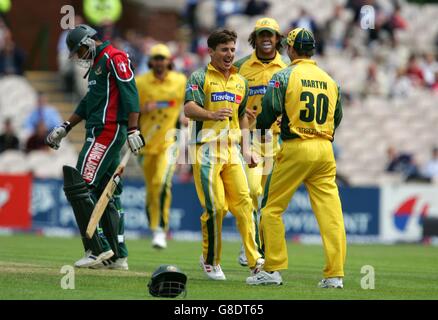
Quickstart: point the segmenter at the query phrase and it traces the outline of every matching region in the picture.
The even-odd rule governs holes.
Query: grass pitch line
[[[15,262],[0,261],[0,273],[23,274],[34,274],[59,275],[62,266],[57,267],[38,264],[21,263]],[[152,273],[145,272],[123,271],[118,270],[102,269],[95,269],[75,268],[75,274],[78,276],[82,275],[105,276],[132,277],[150,277]]]

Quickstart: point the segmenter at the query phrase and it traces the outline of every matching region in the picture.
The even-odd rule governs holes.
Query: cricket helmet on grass
[[[187,277],[177,266],[171,265],[160,265],[156,271],[154,271],[148,284],[149,292],[152,296],[157,297],[175,298],[181,294],[186,295],[186,287]]]

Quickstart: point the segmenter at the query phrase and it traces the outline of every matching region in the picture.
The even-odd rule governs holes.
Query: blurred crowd
[[[414,154],[408,152],[398,151],[394,146],[390,146],[387,151],[388,162],[385,170],[389,173],[398,173],[402,175],[403,179],[407,182],[431,182],[434,180],[438,179],[438,146],[434,147],[431,152],[430,160],[422,166],[419,165]]]
[[[23,75],[24,71],[25,56],[24,52],[15,42],[13,37],[13,33],[6,23],[4,18],[0,14],[0,76],[15,75]]]
[[[431,51],[423,52],[400,44],[396,30],[405,30],[410,26],[401,13],[401,6],[397,0],[387,1],[384,7],[380,5],[381,1],[367,0],[348,0],[345,5],[334,5],[332,14],[324,23],[320,23],[305,9],[301,7],[298,17],[290,21],[289,25],[284,34],[296,27],[305,27],[313,32],[317,42],[317,54],[323,58],[328,51],[341,53],[348,56],[353,60],[360,57],[371,57],[362,86],[351,92],[345,92],[346,97],[354,101],[371,95],[389,98],[405,97],[409,95],[412,87],[424,88],[438,93],[438,62],[437,58],[438,36],[435,46]],[[167,43],[173,54],[173,61],[175,69],[188,75],[209,61],[206,39],[211,31],[200,25],[197,19],[201,0],[187,0],[186,7],[181,14],[181,29],[189,30],[188,35]],[[128,52],[138,75],[148,70],[147,63],[149,50],[158,40],[144,35],[134,30],[119,30],[115,22],[107,20],[95,26],[103,40],[111,40],[115,46]],[[216,24],[214,28],[227,26],[227,19],[233,15],[245,15],[250,16],[263,15],[269,12],[270,3],[266,1],[258,1],[216,0],[215,5]],[[59,67],[66,80],[66,87],[69,91],[75,86],[80,93],[87,89],[80,85],[80,79],[67,60],[67,49],[65,45],[66,31],[59,37],[58,54]],[[372,28],[361,30],[361,8],[366,5],[373,5],[375,16]],[[75,20],[77,24],[84,22],[83,18],[78,16]]]
[[[3,131],[0,135],[0,153],[1,153],[7,150],[17,150],[27,153],[38,150],[39,151],[48,151],[52,150],[45,144],[45,138],[49,131],[62,122],[62,118],[56,108],[48,103],[46,96],[42,93],[38,93],[37,103],[29,114],[25,116],[23,127],[18,129],[23,133],[19,136],[14,127],[10,118],[3,119]]]
[[[356,102],[369,96],[385,97],[385,99],[404,98],[410,95],[413,88],[419,88],[438,95],[438,34],[430,51],[421,52],[412,47],[401,45],[396,32],[409,29],[409,23],[402,13],[400,2],[395,0],[385,2],[370,0],[347,0],[344,5],[334,5],[332,14],[322,24],[305,8],[294,8],[300,12],[297,17],[291,20],[284,34],[296,27],[305,27],[314,33],[317,43],[317,59],[338,53],[354,62],[362,57],[370,58],[366,70],[365,78],[358,81],[360,87],[343,91],[344,107],[354,106]],[[206,40],[211,31],[200,24],[198,20],[201,0],[187,0],[185,8],[181,15],[181,30],[190,30],[187,34],[167,43],[173,55],[172,60],[174,69],[189,76],[193,71],[209,62],[208,50]],[[117,26],[117,20],[103,20],[96,24],[90,23],[90,18],[76,16],[75,24],[88,23],[95,27],[103,40],[109,40],[117,47],[128,52],[137,76],[148,71],[148,58],[149,50],[158,40],[134,30],[120,30]],[[273,2],[252,0],[247,1],[229,0],[215,0],[215,28],[227,26],[228,19],[235,14],[250,17],[267,15]],[[389,172],[402,171],[408,180],[414,177],[427,180],[437,176],[438,148],[433,149],[430,162],[420,169],[415,163],[415,155],[408,156],[391,148],[388,152],[388,168],[381,168]],[[24,70],[25,54],[14,42],[13,33],[0,17],[0,76],[13,74],[22,75]],[[85,95],[87,88],[87,82],[83,77],[86,71],[73,64],[68,58],[68,50],[65,43],[67,31],[60,33],[58,44],[58,65],[66,92],[75,92],[78,99]],[[43,147],[37,140],[56,123],[60,123],[58,116],[51,114],[46,120],[39,107],[45,105],[44,110],[52,110],[41,94],[34,114],[30,115],[23,130],[27,130],[29,139],[34,138],[31,142],[20,142],[21,150]],[[17,148],[17,141],[13,137],[13,129],[6,118],[0,141],[0,152],[7,148]],[[375,13],[374,27],[366,29],[362,28],[363,8],[367,5],[372,6]],[[187,168],[182,168],[183,175],[187,173]],[[349,61],[345,61],[345,68],[348,68]]]

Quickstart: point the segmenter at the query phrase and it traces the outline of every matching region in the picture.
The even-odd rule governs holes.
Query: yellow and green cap
[[[305,50],[311,50],[315,48],[315,42],[314,37],[312,32],[304,28],[296,28],[289,32],[288,36],[284,39],[283,40],[282,45],[284,46],[288,45],[293,47],[294,49]]]
[[[161,56],[168,59],[171,58],[171,53],[169,49],[166,45],[159,43],[161,44],[157,44],[151,47],[150,52],[150,56],[151,58],[159,56]]]
[[[268,31],[275,34],[276,33],[280,33],[280,28],[276,20],[269,18],[265,17],[258,20],[257,20],[254,31],[257,33],[255,34],[257,34],[263,31]]]

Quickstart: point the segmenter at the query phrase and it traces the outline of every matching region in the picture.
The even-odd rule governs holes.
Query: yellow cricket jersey
[[[223,74],[210,64],[207,67],[199,69],[192,74],[188,80],[185,97],[185,101],[193,101],[203,108],[212,111],[216,111],[225,108],[231,108],[233,111],[233,116],[227,120],[219,121],[200,121],[190,120],[189,125],[190,143],[203,143],[217,141],[222,141],[227,138],[229,143],[239,143],[241,135],[239,123],[239,117],[243,116],[245,112],[248,90],[247,81],[238,73],[236,68],[232,67],[228,80],[226,80]]]
[[[234,64],[238,69],[238,71],[248,82],[249,89],[247,107],[257,111],[257,116],[262,111],[262,99],[266,92],[269,80],[272,78],[273,74],[288,66],[288,64],[278,51],[274,59],[268,63],[264,63],[257,58],[255,50],[253,53],[239,60]],[[274,122],[272,129],[275,134],[280,132],[278,125]],[[250,129],[255,129],[256,125],[255,120],[250,120]]]
[[[143,153],[150,154],[157,154],[170,145],[174,140],[173,134],[169,131],[176,128],[184,99],[186,80],[185,74],[173,71],[169,71],[162,82],[154,76],[153,71],[150,71],[136,78],[136,82],[139,94],[140,108],[147,103],[152,102],[156,103],[156,108],[150,112],[141,112],[139,122],[140,126],[140,130],[145,140],[146,144],[143,149]],[[169,132],[169,137],[165,137]]]
[[[323,138],[333,141],[334,133],[342,118],[342,109],[340,97],[340,89],[336,82],[324,71],[317,66],[315,61],[308,59],[295,59],[290,66],[276,73],[269,82],[268,88],[262,103],[262,111],[257,118],[256,129],[269,129],[278,116],[282,115],[281,128],[281,136],[282,140],[286,140],[296,138],[308,139],[315,138]]]

